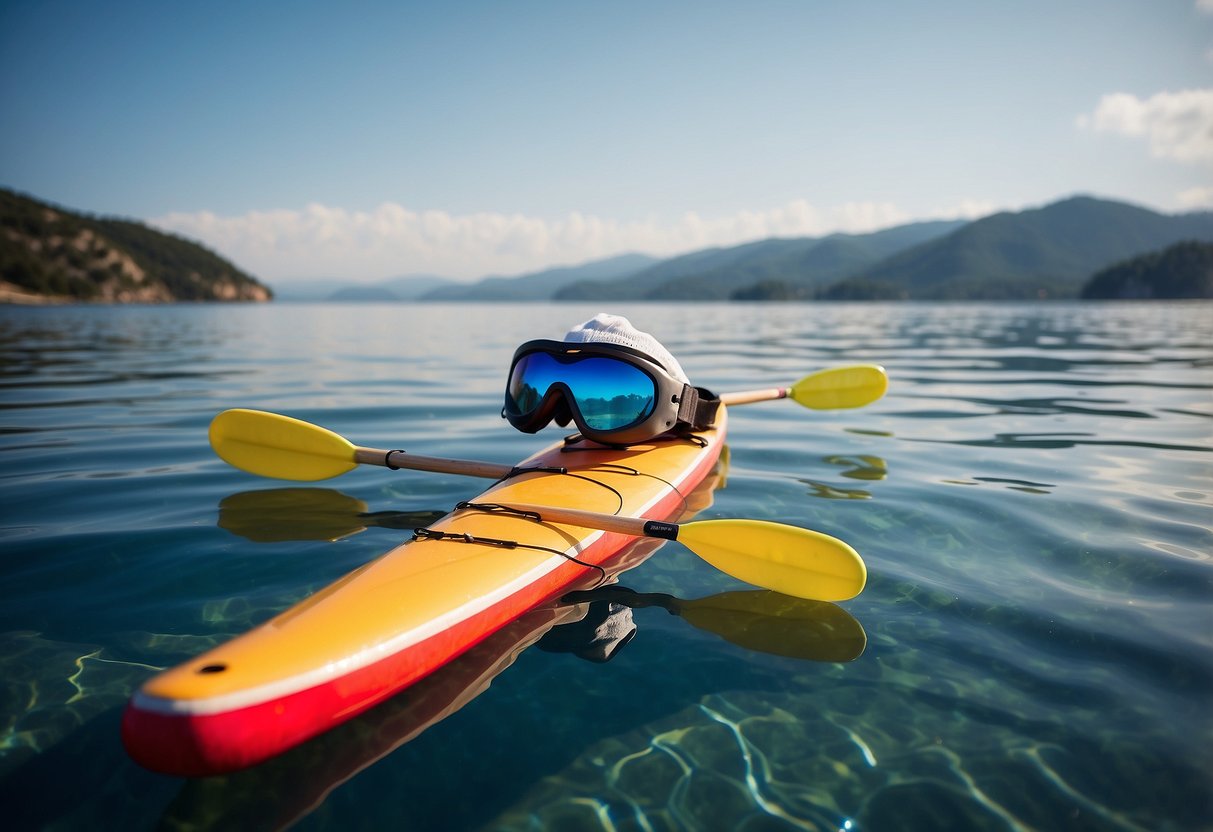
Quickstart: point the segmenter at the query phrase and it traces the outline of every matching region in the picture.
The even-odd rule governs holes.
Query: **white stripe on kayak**
[[[541,579],[590,547],[606,533],[598,530],[565,551],[564,556],[554,556],[495,591],[472,600],[415,628],[372,647],[317,668],[288,678],[249,689],[207,698],[186,700],[157,697],[138,690],[131,699],[132,706],[146,712],[185,716],[204,716],[224,713],[269,702],[322,685],[390,657],[481,613]],[[664,489],[636,512],[640,517],[671,494],[677,492],[692,472],[698,470],[703,458],[702,454],[671,486]]]

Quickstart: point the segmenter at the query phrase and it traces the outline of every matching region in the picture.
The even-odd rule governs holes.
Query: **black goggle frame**
[[[705,429],[713,425],[720,400],[709,393],[672,377],[667,369],[645,353],[625,346],[599,342],[570,342],[546,340],[533,340],[523,344],[515,351],[511,364],[502,416],[515,428],[526,433],[535,433],[555,420],[563,427],[570,419],[585,438],[607,445],[632,445],[648,441],[671,431],[681,433]],[[536,352],[545,352],[556,357],[605,357],[625,362],[641,371],[654,382],[654,403],[652,412],[642,420],[614,430],[596,429],[588,425],[580,412],[571,389],[562,382],[551,383],[535,407],[523,414],[514,410],[509,391],[515,370],[521,358]]]

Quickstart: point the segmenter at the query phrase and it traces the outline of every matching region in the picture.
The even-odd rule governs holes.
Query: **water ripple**
[[[1208,304],[921,305],[917,304],[716,305],[622,304],[617,310],[661,337],[696,381],[723,392],[789,384],[818,368],[862,362],[884,363],[892,377],[888,397],[859,411],[812,411],[785,400],[730,409],[731,472],[702,517],[760,517],[821,530],[853,544],[870,568],[866,592],[844,606],[868,633],[867,651],[846,665],[747,650],[658,610],[637,611],[638,637],[606,667],[530,650],[472,704],[337,788],[306,789],[324,804],[308,822],[315,828],[554,828],[562,822],[592,828],[914,829],[963,828],[1195,829],[1213,827],[1207,792],[1213,687],[1213,534],[1209,511],[1213,501],[1213,317]],[[348,502],[365,507],[355,535],[322,516],[264,518],[266,483],[223,465],[205,442],[209,420],[224,407],[260,407],[317,422],[362,444],[510,464],[558,436],[513,433],[498,416],[507,360],[518,342],[559,333],[600,310],[592,305],[428,306],[279,306],[0,309],[0,669],[0,791],[19,826],[150,826],[180,795],[202,795],[203,817],[223,819],[225,807],[263,803],[273,784],[319,781],[330,753],[306,749],[277,768],[191,788],[137,771],[118,746],[115,708],[145,675],[264,620],[387,549],[402,537],[395,519],[442,512],[480,485],[454,476],[363,469],[341,480]],[[701,598],[737,589],[737,583],[673,543],[628,576],[638,590]],[[72,809],[60,799],[65,779],[89,799]],[[384,745],[353,732],[341,754]],[[466,802],[466,782],[495,784],[479,801]],[[300,529],[320,527],[328,539],[299,539]],[[408,782],[409,801],[383,799]]]

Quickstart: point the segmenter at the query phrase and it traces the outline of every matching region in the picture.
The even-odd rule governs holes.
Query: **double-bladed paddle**
[[[844,542],[824,533],[769,521],[749,519],[722,519],[677,523],[619,516],[566,508],[511,502],[509,509],[530,514],[541,522],[559,523],[641,537],[675,540],[721,571],[748,583],[800,598],[829,601],[847,600],[860,593],[866,582],[866,567],[857,552]]]
[[[300,481],[315,481],[341,475],[363,464],[499,479],[512,472],[511,466],[484,462],[438,458],[355,446],[339,435],[305,422],[259,411],[236,409],[221,414],[212,424],[210,431],[211,444],[219,455],[234,466],[258,475]],[[864,406],[880,398],[887,391],[888,381],[884,368],[874,365],[854,365],[813,372],[787,388],[774,388],[725,394],[720,398],[727,407],[786,398],[812,409],[852,408]]]
[[[510,466],[493,463],[422,456],[398,450],[382,450],[356,446],[343,437],[322,427],[284,415],[248,409],[230,409],[217,415],[211,423],[209,437],[212,447],[219,456],[234,467],[260,476],[299,481],[316,481],[332,478],[348,472],[363,464],[498,479],[508,476],[514,469]]]
[[[823,533],[767,521],[737,519],[701,521],[679,524],[554,507],[510,503],[510,508],[530,513],[541,522],[562,523],[630,535],[676,540],[722,571],[748,583],[800,598],[830,601],[846,600],[857,595],[866,584],[866,568],[860,556],[848,544]],[[258,475],[305,481],[325,479],[348,472],[360,464],[377,464],[431,471],[501,478],[513,472],[512,467],[464,460],[447,460],[357,447],[333,431],[283,415],[236,408],[219,414],[210,424],[210,442],[218,455],[233,466]]]
[[[616,584],[589,590],[574,591],[560,598],[562,604],[605,602],[636,608],[659,607],[697,627],[744,648],[781,656],[823,662],[848,662],[858,657],[866,646],[866,636],[860,622],[833,603],[800,599],[765,590],[731,590],[708,597],[688,600],[663,593],[639,593]],[[276,542],[302,540],[338,540],[371,527],[404,530],[427,525],[446,513],[441,511],[369,511],[367,503],[331,488],[292,487],[241,492],[223,499],[219,506],[219,527],[257,542]]]

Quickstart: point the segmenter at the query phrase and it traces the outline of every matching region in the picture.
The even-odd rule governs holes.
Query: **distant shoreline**
[[[0,280],[0,306],[66,306],[70,305],[91,306],[160,305],[169,305],[182,303],[201,304],[259,303],[272,302],[246,298],[242,299],[181,299],[159,300],[137,299],[130,300],[114,299],[85,299],[64,295],[47,295],[31,292],[17,285]]]
[[[78,300],[67,296],[45,295],[31,292],[13,284],[0,280],[0,304],[7,304],[28,306],[35,305],[61,305],[76,302]]]

